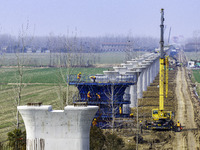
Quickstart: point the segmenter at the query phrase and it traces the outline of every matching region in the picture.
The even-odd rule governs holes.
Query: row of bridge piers
[[[18,106],[18,109],[21,114],[25,124],[26,130],[27,146],[26,150],[59,150],[63,149],[70,150],[89,150],[89,135],[91,123],[94,117],[96,112],[99,111],[98,106],[76,105],[71,106],[67,106],[62,110],[53,110],[50,105],[44,105],[32,103],[30,105]],[[108,86],[109,88],[113,85],[116,85],[119,90],[121,85],[124,86],[122,91],[123,95],[123,101],[130,101],[126,103],[124,102],[119,104],[125,114],[129,113],[130,107],[136,107],[138,102],[138,98],[142,98],[142,93],[147,90],[147,86],[149,86],[157,75],[159,71],[159,55],[154,53],[150,53],[123,63],[121,65],[113,67],[113,71],[104,71],[104,74],[97,74],[95,83],[76,82],[75,85],[78,86],[84,86],[86,90],[91,86],[97,89],[105,90],[105,87],[109,93]],[[98,105],[106,105],[106,100]],[[83,101],[84,99],[84,95],[89,91],[83,91]],[[106,99],[104,92],[103,95]],[[120,100],[122,96],[121,94]]]

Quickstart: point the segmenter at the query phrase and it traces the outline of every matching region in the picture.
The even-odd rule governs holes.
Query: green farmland
[[[41,102],[45,105],[52,105],[54,109],[63,109],[64,106],[63,101],[66,101],[66,93],[67,89],[66,82],[66,75],[68,71],[71,74],[77,74],[80,72],[84,75],[98,74],[102,74],[104,70],[112,69],[110,68],[73,68],[69,69],[56,67],[45,67],[49,66],[50,62],[55,66],[59,65],[60,58],[59,57],[60,54],[52,54],[50,57],[50,54],[38,54],[19,54],[20,58],[23,58],[23,74],[22,81],[23,85],[21,99],[21,105],[25,105],[29,102]],[[0,56],[0,111],[0,142],[6,141],[7,137],[7,133],[12,130],[16,127],[16,112],[17,110],[16,105],[16,101],[18,94],[19,86],[19,73],[17,67],[17,58],[16,54],[4,54]],[[96,65],[104,66],[108,64],[119,64],[125,61],[127,54],[123,53],[96,53],[94,54],[81,54],[85,60],[90,61]],[[77,93],[77,89],[73,86],[69,86],[69,103],[72,103],[72,98],[75,93]],[[133,58],[142,54],[144,52],[133,53]],[[21,128],[25,127],[21,118]]]
[[[64,105],[63,106],[63,101],[65,97],[67,88],[66,89],[66,85],[62,79],[59,68],[24,68],[23,82],[24,84],[22,92],[22,96],[21,105],[25,105],[29,102],[43,102],[44,105],[52,105],[54,109],[63,109]],[[18,91],[17,82],[17,68],[0,68],[0,125],[0,142],[6,141],[8,132],[15,128],[16,124],[16,105],[15,100],[17,97],[17,89]],[[102,73],[109,68],[75,68],[70,71],[72,74],[76,74],[81,71],[85,75],[91,74]],[[70,86],[70,90],[69,94],[70,102],[72,102],[72,97],[75,92],[76,94],[76,89],[74,86]],[[62,70],[63,74],[66,74],[67,70],[66,68]],[[23,122],[21,118],[21,127],[24,128]]]
[[[62,75],[66,77],[67,73],[67,69],[65,68],[24,68],[23,71],[24,72],[23,79],[23,83],[34,83],[32,84],[41,83],[49,83],[53,84],[60,83],[65,83],[65,81],[63,81]],[[0,83],[2,84],[13,83],[17,83],[18,75],[19,77],[17,68],[0,68]],[[108,70],[110,68],[73,68],[69,69],[70,74],[77,74],[81,71],[82,75],[88,75],[92,74],[103,73],[104,70]]]
[[[200,83],[200,70],[193,70],[193,75],[195,79],[196,82]]]
[[[185,54],[188,60],[200,60],[200,52],[185,52]]]
[[[65,53],[18,53],[20,54],[7,53],[0,55],[0,66],[16,66],[18,61],[17,59],[20,58],[25,66],[34,66],[38,67],[43,66],[59,66],[60,64],[64,64],[68,57],[71,59],[72,63],[76,65],[81,63],[83,65],[89,63],[93,65],[98,64],[119,64],[125,61],[127,57],[130,57],[130,55],[134,58],[148,52],[131,52],[127,53],[123,52],[107,52],[105,53],[69,53],[71,54]]]
[[[192,70],[193,75],[192,76],[192,82],[194,82],[197,86],[196,90],[199,96],[200,94],[200,70]],[[185,52],[185,54],[187,58],[187,60],[200,60],[200,52]]]

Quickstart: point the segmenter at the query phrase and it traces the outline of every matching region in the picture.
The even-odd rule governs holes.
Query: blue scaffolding
[[[124,76],[119,78],[114,82],[109,81],[107,78],[99,79],[97,80],[98,82],[91,80],[90,76],[82,76],[81,79],[77,79],[77,75],[71,75],[68,77],[68,81],[70,85],[74,85],[78,88],[79,92],[79,98],[75,99],[73,103],[80,102],[87,102],[88,105],[95,105],[99,106],[99,109],[96,114],[95,117],[97,120],[97,126],[101,127],[102,128],[108,128],[110,127],[110,123],[113,117],[117,118],[122,117],[129,117],[131,113],[124,114],[123,111],[123,105],[128,104],[130,104],[130,100],[126,101],[123,98],[125,91],[127,87],[136,83],[136,76],[129,76],[131,75],[124,77]],[[89,99],[87,95],[90,90],[90,97]],[[98,96],[96,95],[100,95],[100,99]]]

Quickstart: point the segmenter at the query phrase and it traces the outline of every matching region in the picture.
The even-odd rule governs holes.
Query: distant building
[[[43,52],[47,53],[50,53],[50,50],[46,50]]]
[[[101,50],[107,52],[114,52],[118,51],[119,52],[123,52],[129,50],[130,50],[131,46],[131,43],[103,43],[101,46]]]
[[[188,61],[188,67],[193,68],[195,67],[195,61]]]
[[[32,49],[31,48],[27,48],[27,53],[32,53]]]
[[[37,50],[36,49],[36,53],[41,53],[41,49]]]
[[[1,53],[6,53],[7,52],[8,46],[2,46],[1,49]]]

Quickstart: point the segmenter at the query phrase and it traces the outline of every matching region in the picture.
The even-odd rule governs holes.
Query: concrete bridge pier
[[[103,71],[103,73],[107,76],[109,81],[114,82],[116,82],[117,78],[118,75],[119,77],[119,72],[117,71]]]
[[[142,62],[141,65],[144,69],[143,74],[143,83],[141,84],[143,84],[142,88],[143,86],[143,91],[146,91],[147,89],[147,82],[148,78],[147,80],[148,76],[148,72],[149,70],[148,69],[150,64],[147,62]]]
[[[118,74],[125,74],[128,69],[127,67],[123,66],[117,66],[112,68],[114,69],[114,70],[118,72],[120,73]]]
[[[135,85],[130,85],[130,86],[126,88],[125,93],[125,94],[130,96],[129,97],[130,104],[127,104],[123,105],[124,110],[127,110],[125,111],[130,113],[130,107],[134,107],[137,100],[137,84],[133,84]],[[130,75],[138,77],[137,76],[137,72],[135,71],[128,71],[127,70],[126,75]]]
[[[138,75],[137,86],[137,99],[142,98],[143,90],[143,78],[144,70],[145,68],[141,66],[136,67],[134,68],[138,70],[139,73],[140,71],[139,77]]]
[[[153,72],[153,70],[152,72],[153,68],[152,65],[153,67],[153,61],[154,60],[148,59],[144,61],[149,63],[149,65],[147,73],[147,86],[151,85],[149,84],[153,82],[152,79],[153,74],[152,76]]]
[[[67,106],[62,110],[52,110],[52,106],[48,105],[42,105],[40,106],[32,105],[30,106],[18,106],[17,108],[22,116],[25,124],[27,140],[26,146],[26,150],[89,150],[90,146],[89,144],[90,130],[91,123],[94,116],[98,109],[98,106]]]

